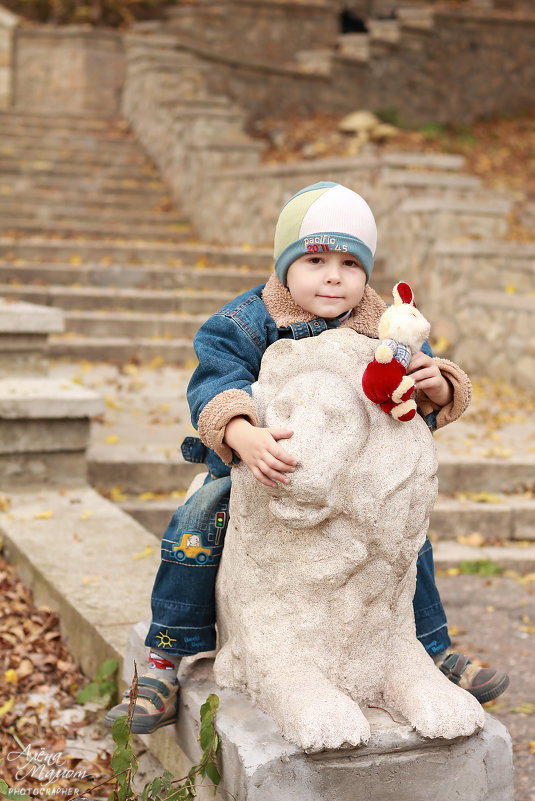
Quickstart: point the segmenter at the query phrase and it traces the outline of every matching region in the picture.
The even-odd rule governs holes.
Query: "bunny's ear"
[[[393,290],[393,294],[395,305],[400,305],[404,303],[414,305],[414,296],[411,288],[408,283],[404,282],[398,282],[395,286]]]

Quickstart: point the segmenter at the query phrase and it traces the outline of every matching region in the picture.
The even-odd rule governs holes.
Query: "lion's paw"
[[[308,753],[313,753],[328,749],[338,749],[358,746],[368,741],[370,734],[369,724],[359,707],[350,697],[342,693],[335,693],[295,711],[290,724],[286,729],[287,736],[301,747]]]
[[[453,739],[463,736],[469,736],[481,729],[484,724],[484,711],[478,701],[466,691],[452,684],[448,688],[441,687],[439,692],[422,692],[417,699],[412,699],[411,708],[405,711],[406,716],[419,733],[428,738],[438,738]]]

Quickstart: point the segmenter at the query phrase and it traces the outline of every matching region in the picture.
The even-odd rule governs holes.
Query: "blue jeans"
[[[215,583],[227,526],[231,481],[230,476],[212,479],[209,473],[202,487],[176,510],[163,536],[161,550],[161,562],[155,581],[151,598],[152,620],[145,642],[147,646],[166,650],[170,653],[185,656],[216,649],[215,620]],[[427,538],[417,559],[417,583],[413,602],[417,637],[431,656],[441,653],[450,645],[446,617],[435,582],[432,546]]]

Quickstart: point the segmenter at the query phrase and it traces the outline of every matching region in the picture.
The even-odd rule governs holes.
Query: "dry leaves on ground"
[[[78,787],[80,792],[111,776],[110,754],[104,752],[89,759],[84,758],[83,750],[73,747],[78,731],[96,717],[96,712],[86,712],[76,703],[74,694],[88,681],[67,650],[59,632],[57,614],[45,607],[34,607],[30,592],[18,580],[13,568],[0,557],[0,774],[9,786],[28,789],[38,789],[44,787],[37,763],[28,765],[28,755],[38,755],[41,749],[46,752],[48,761],[60,763],[65,770],[75,770],[82,778],[78,780],[58,778],[49,787],[61,788]],[[44,770],[54,770],[57,765],[52,764]],[[26,754],[17,757],[25,748],[29,748]]]

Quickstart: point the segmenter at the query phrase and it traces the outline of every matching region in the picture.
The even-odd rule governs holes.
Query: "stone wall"
[[[211,91],[222,92],[243,106],[251,117],[292,113],[303,116],[317,111],[342,113],[365,106],[375,111],[394,109],[401,120],[416,123],[433,121],[456,124],[499,113],[525,110],[535,104],[535,6],[528,12],[485,9],[434,8],[428,4],[399,10],[397,21],[370,23],[370,33],[337,37],[338,5],[319,9],[302,27],[302,36],[295,35],[299,28],[285,4],[276,3],[269,19],[260,14],[256,27],[250,21],[251,1],[229,4],[224,14],[218,5],[217,26],[202,15],[215,13],[213,5],[181,7],[182,24],[176,15],[169,25],[180,46],[212,65],[208,75]],[[250,22],[253,33],[249,41],[245,35]]]
[[[246,61],[276,65],[295,61],[295,54],[301,50],[335,46],[339,27],[336,3],[329,3],[324,0],[308,0],[304,2],[288,0],[220,0],[217,2],[207,2],[191,5],[179,5],[170,12],[168,29],[173,30],[183,43],[202,47],[206,53],[216,53],[236,61]]]
[[[18,108],[30,109],[35,112],[63,111],[70,114],[97,112],[101,115],[114,115],[118,111],[124,79],[124,61],[122,35],[113,31],[94,31],[86,26],[68,26],[57,28],[50,26],[19,28],[16,37],[14,60],[14,105]]]
[[[12,76],[14,37],[15,31],[18,24],[18,18],[13,14],[0,6],[0,109],[5,108],[10,106],[12,101],[12,86],[13,74]]]
[[[505,112],[522,111],[535,105],[535,14],[523,15],[507,13],[467,12],[444,10],[435,12],[433,26],[424,27],[409,18],[400,24],[400,39],[396,42],[372,42],[369,62],[370,97],[374,99],[375,108],[396,108],[400,118],[414,122],[437,121],[443,123],[460,123]]]

